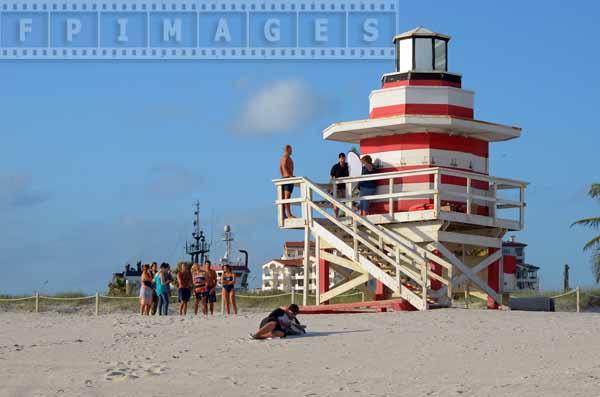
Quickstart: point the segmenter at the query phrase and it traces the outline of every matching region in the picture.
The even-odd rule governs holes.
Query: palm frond
[[[593,183],[590,188],[588,195],[593,198],[600,198],[600,183]]]
[[[600,283],[600,249],[598,249],[594,255],[592,257],[592,270],[594,274],[596,281],[596,283]]]
[[[576,225],[580,226],[584,226],[592,228],[597,229],[600,227],[600,217],[587,217],[589,218],[584,218],[576,221],[571,224],[571,228],[572,227]]]
[[[589,241],[584,245],[583,250],[586,251],[591,249],[595,249],[597,251],[594,255],[600,255],[598,251],[599,249],[600,251],[600,234]]]

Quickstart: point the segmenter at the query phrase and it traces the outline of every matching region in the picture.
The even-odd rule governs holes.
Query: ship
[[[232,257],[234,237],[231,225],[225,225],[223,230],[222,239],[225,245],[225,252],[218,262],[211,261],[211,267],[217,274],[219,282],[218,288],[221,288],[220,282],[224,266],[229,264],[235,276],[235,286],[236,290],[248,290],[248,279],[250,271],[248,264],[248,251],[241,249],[237,250],[243,255],[243,260],[240,258],[234,260]],[[203,231],[200,225],[200,203],[196,202],[193,222],[194,228],[192,235],[193,240],[189,242],[187,240],[185,250],[187,255],[189,255],[192,263],[204,263],[209,257],[211,243],[207,241]]]

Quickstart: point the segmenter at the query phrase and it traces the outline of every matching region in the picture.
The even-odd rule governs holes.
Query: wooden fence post
[[[576,289],[576,310],[578,314],[580,311],[580,289],[578,286]]]
[[[36,292],[35,299],[35,312],[38,313],[39,313],[39,292]]]
[[[98,316],[99,314],[99,292],[96,292],[95,297],[95,315]]]

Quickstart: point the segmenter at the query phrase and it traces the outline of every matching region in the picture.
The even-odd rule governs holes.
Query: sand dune
[[[97,317],[80,315],[0,313],[0,396],[169,396],[186,394],[198,396],[238,396],[242,395],[319,396],[473,395],[482,396],[596,396],[600,394],[600,314],[501,312],[451,309],[423,312],[300,317],[312,333],[304,337],[269,341],[254,341],[247,339],[248,332],[254,329],[262,316],[256,314],[227,318],[217,316],[208,319],[189,317],[144,318],[134,315],[106,315]]]

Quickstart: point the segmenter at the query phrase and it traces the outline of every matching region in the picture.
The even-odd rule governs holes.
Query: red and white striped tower
[[[462,88],[462,75],[448,72],[448,44],[451,37],[420,27],[396,36],[394,40],[397,55],[395,72],[382,76],[382,88],[372,91],[370,95],[369,119],[337,123],[325,129],[323,135],[325,139],[359,144],[362,155],[370,154],[379,172],[414,170],[436,167],[469,172],[480,175],[489,175],[489,143],[520,137],[520,128],[477,120],[474,113],[474,92]],[[426,210],[433,206],[433,198],[414,198],[416,199],[382,200],[371,205],[370,214],[383,214]],[[392,192],[422,191],[433,188],[433,175],[421,175],[395,179]],[[464,191],[468,179],[446,175],[442,175],[441,184],[446,191]],[[467,213],[465,201],[441,194],[441,205],[454,211]],[[488,201],[471,200],[470,214],[489,216],[493,207]],[[468,230],[468,234],[501,237],[506,231],[490,223],[490,227]],[[469,187],[472,194],[482,197],[488,195],[490,187],[488,182],[474,179]],[[489,286],[498,291],[498,280],[491,274],[489,278]],[[378,195],[389,191],[389,186],[383,180],[378,189]],[[404,223],[396,225],[389,224],[384,227],[391,229],[409,226]],[[448,247],[456,253],[461,244],[455,242]],[[439,287],[435,283],[432,279],[432,289]],[[439,268],[432,266],[432,271],[439,272]],[[390,209],[390,201],[394,207]]]

